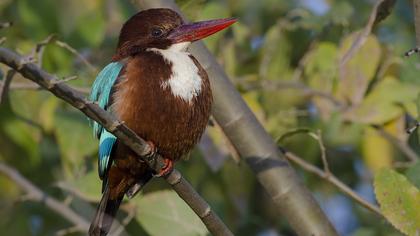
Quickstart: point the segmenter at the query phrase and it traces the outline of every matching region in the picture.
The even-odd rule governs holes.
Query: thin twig
[[[75,49],[68,44],[62,41],[56,39],[55,44],[67,50],[79,58],[91,71],[95,72],[96,70],[94,66],[82,55]]]
[[[102,109],[96,104],[88,100],[81,94],[64,83],[57,83],[57,78],[44,71],[36,65],[32,63],[21,64],[22,57],[14,52],[4,48],[0,48],[0,62],[1,62],[16,70],[26,78],[31,80],[51,92],[59,98],[67,102],[85,114],[85,115],[101,124],[105,128],[116,136],[120,141],[128,146],[154,170],[158,173],[165,165],[162,157],[157,154],[151,155],[151,148],[146,141],[142,139],[120,121],[119,121],[110,113]],[[200,218],[206,226],[210,233],[217,235],[233,235],[232,233],[205,201],[195,190],[182,176],[180,172],[175,169],[170,173],[164,177],[177,193],[191,208]]]
[[[291,81],[293,82],[286,81],[272,80],[265,80],[261,82],[255,83],[251,83],[244,81],[238,80],[239,85],[243,87],[248,90],[263,89],[263,90],[270,91],[282,89],[295,89],[303,91],[304,95],[309,96],[314,96],[322,98],[327,100],[339,107],[343,106],[342,102],[335,98],[332,94],[314,89],[300,82]]]
[[[54,34],[52,34],[47,37],[47,38],[40,42],[36,44],[36,45],[31,55],[36,61],[39,67],[40,65],[40,68],[42,64],[42,60],[45,49],[46,46],[56,40],[57,36]]]
[[[414,133],[415,130],[420,127],[420,123],[419,121],[415,121],[417,122],[412,126],[406,129],[406,131],[409,135],[410,134]]]
[[[286,138],[299,133],[306,133],[317,141],[319,145],[321,150],[321,154],[323,165],[323,170],[307,162],[293,153],[292,153],[283,149],[280,150],[283,152],[287,159],[297,164],[305,170],[311,173],[315,174],[331,183],[340,189],[339,190],[346,194],[352,198],[357,202],[368,209],[381,216],[382,214],[377,206],[372,205],[366,201],[350,188],[342,182],[330,171],[328,163],[326,156],[326,150],[322,139],[322,135],[320,129],[315,133],[306,128],[299,128],[286,133],[281,136],[278,140],[278,143]]]
[[[319,129],[318,128],[317,133],[311,132],[308,133],[308,135],[309,135],[315,139],[318,143],[320,148],[321,153],[321,157],[323,164],[324,172],[327,174],[331,174],[331,172],[329,168],[329,165],[327,159],[326,153],[326,149],[323,142],[321,130]]]
[[[12,22],[1,22],[0,25],[0,29],[11,27],[13,24]]]
[[[12,80],[16,72],[13,70],[8,70],[8,71],[4,80],[5,81],[0,81],[0,104],[7,98]]]
[[[110,234],[113,236],[117,236],[121,235],[124,231],[125,227],[129,224],[136,215],[137,208],[136,210],[135,206],[130,206],[130,209],[126,212],[128,212],[127,216],[122,220],[121,224],[115,231]]]
[[[40,87],[38,84],[34,83],[13,83],[9,86],[10,90],[44,90],[44,88]],[[89,94],[90,90],[90,88],[86,87],[76,87],[72,86],[73,89],[76,90],[81,93],[85,94]],[[57,82],[60,83],[60,81]]]
[[[307,162],[298,156],[288,151],[283,150],[284,154],[288,160],[298,165],[306,171],[314,174],[336,186],[339,190],[353,199],[362,206],[371,211],[382,217],[384,217],[378,207],[368,202],[361,197],[349,187],[340,180],[333,174],[329,174],[317,167]]]
[[[70,234],[76,233],[80,231],[78,228],[73,226],[74,227],[71,227],[57,231],[55,234],[57,236],[64,236]]]
[[[411,161],[407,161],[405,162],[396,162],[392,163],[392,167],[398,169],[407,169],[411,167],[416,163]]]
[[[48,208],[52,210],[74,224],[77,229],[82,232],[87,232],[89,225],[88,221],[77,214],[70,208],[66,205],[60,202],[54,198],[50,196],[38,188],[21,175],[18,171],[11,167],[3,163],[0,163],[0,172],[5,175],[21,187],[26,193],[32,201],[39,202],[45,204]]]
[[[345,54],[342,58],[340,62],[340,68],[342,68],[350,59],[363,45],[371,32],[376,19],[378,10],[380,5],[385,1],[383,0],[378,0],[375,4],[370,14],[368,22],[365,27],[358,35],[356,39],[352,44],[350,48]]]
[[[414,9],[414,22],[415,26],[416,40],[416,47],[419,48],[420,46],[420,0],[415,0],[413,1]]]
[[[281,143],[285,139],[300,133],[304,133],[308,135],[318,142],[318,144],[320,148],[321,153],[321,157],[323,165],[324,172],[328,174],[332,174],[329,168],[328,160],[327,162],[326,150],[322,137],[322,131],[319,129],[315,132],[308,128],[298,128],[293,130],[292,130],[285,133],[278,138],[277,139],[277,143]]]
[[[415,0],[413,1],[414,11],[414,21],[416,37],[416,47],[407,51],[404,55],[406,56],[404,57],[408,57],[416,53],[419,53],[420,51],[420,0]]]
[[[386,139],[396,147],[403,153],[404,153],[407,158],[412,162],[415,162],[420,160],[420,158],[412,148],[405,142],[400,140],[389,133],[382,128],[378,126],[373,126],[377,131],[380,135]]]
[[[76,188],[71,186],[68,184],[64,182],[59,182],[55,184],[55,186],[64,191],[69,193],[69,194],[90,203],[98,203],[98,201],[99,199],[92,197],[88,196]]]

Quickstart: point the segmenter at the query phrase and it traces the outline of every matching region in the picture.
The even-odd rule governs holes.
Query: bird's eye
[[[163,30],[158,28],[154,29],[152,31],[152,36],[155,37],[159,37],[163,34]]]

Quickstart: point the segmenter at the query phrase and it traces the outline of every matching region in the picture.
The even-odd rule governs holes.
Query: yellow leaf
[[[362,101],[370,81],[373,79],[381,57],[381,50],[380,45],[377,39],[374,35],[369,35],[363,45],[340,70],[340,79],[338,86],[337,96],[344,102],[349,102],[352,104],[358,104]],[[350,35],[343,40],[340,50],[341,59],[348,51],[352,44],[359,34],[359,31]]]
[[[364,135],[362,141],[362,151],[364,160],[369,169],[375,174],[379,169],[386,167],[391,167],[392,162],[393,158],[393,149],[390,143],[385,139],[381,136],[379,134],[375,129],[370,127],[366,127]]]

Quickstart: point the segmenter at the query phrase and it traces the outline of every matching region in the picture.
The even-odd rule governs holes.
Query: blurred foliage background
[[[420,66],[418,57],[403,58],[403,53],[415,45],[412,2],[407,0],[398,0],[387,18],[375,26],[362,47],[349,61],[340,67],[340,62],[360,31],[367,23],[374,1],[366,0],[301,0],[297,1],[275,0],[177,0],[178,4],[191,21],[234,16],[240,20],[232,28],[205,40],[206,44],[218,59],[260,121],[275,139],[295,129],[320,130],[330,168],[335,175],[369,202],[376,203],[372,181],[376,173],[381,173],[375,184],[378,193],[385,189],[403,192],[398,186],[419,190],[420,184],[419,143],[417,133],[409,135],[404,130],[418,118],[420,83],[418,72]],[[36,89],[26,80],[17,75],[13,80],[9,95],[0,105],[0,160],[17,169],[28,179],[45,192],[62,201],[89,221],[100,197],[100,183],[97,173],[97,143],[84,115],[47,92]],[[41,0],[0,0],[0,22],[14,22],[11,27],[0,29],[0,37],[7,37],[3,45],[29,56],[37,44],[53,34],[55,38],[44,48],[42,60],[38,62],[45,70],[63,79],[77,74],[77,78],[67,83],[87,93],[98,71],[110,61],[122,23],[138,10],[136,2],[127,0]],[[210,204],[236,235],[294,235],[281,215],[273,210],[272,203],[246,165],[238,160],[219,128],[210,126],[199,146],[192,152],[188,161],[179,163],[177,167]],[[119,215],[121,221],[135,208],[138,212],[125,228],[130,235],[206,235],[207,231],[199,220],[162,180],[153,180],[142,194],[125,205]],[[303,180],[314,194],[341,235],[369,236],[402,234],[383,218],[366,210],[329,183],[296,167]],[[71,227],[70,223],[41,204],[24,200],[22,190],[8,178],[0,174],[0,227],[3,235],[55,235],[61,230]],[[279,145],[318,167],[322,167],[321,151],[317,141],[304,132],[280,140]],[[407,207],[420,209],[419,201],[415,201]],[[397,170],[398,172],[380,172],[385,167]],[[77,55],[66,48],[66,44],[77,50]],[[418,211],[408,215],[420,220]],[[5,75],[7,68],[0,64],[0,69]],[[395,181],[388,178],[396,175]]]

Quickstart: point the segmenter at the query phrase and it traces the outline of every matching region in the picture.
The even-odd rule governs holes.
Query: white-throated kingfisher
[[[131,198],[155,174],[162,176],[170,172],[174,162],[190,151],[199,140],[209,119],[212,100],[212,95],[207,74],[200,64],[187,50],[191,42],[204,38],[233,24],[236,20],[231,18],[205,21],[187,24],[177,13],[170,9],[158,8],[139,12],[130,18],[123,26],[120,33],[117,49],[111,61],[99,74],[94,82],[90,96],[90,100],[98,103],[100,107],[112,113],[139,136],[148,141],[155,151],[165,158],[167,166],[159,173],[155,173],[132,151],[98,123],[94,122],[94,132],[99,141],[99,175],[103,182],[102,198],[89,230],[90,235],[106,235],[109,231],[114,217],[125,194]]]

